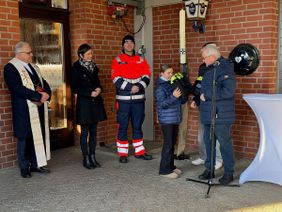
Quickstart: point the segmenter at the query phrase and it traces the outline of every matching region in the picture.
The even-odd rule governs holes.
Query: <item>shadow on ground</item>
[[[79,147],[73,147],[57,150],[52,152],[52,160],[47,163],[52,172],[47,175],[43,175],[36,173],[33,174],[31,179],[24,179],[20,177],[18,168],[13,168],[0,170],[0,211],[6,212],[13,211],[89,211],[148,212],[146,211],[161,212],[195,212],[213,212],[227,211],[240,208],[272,203],[276,203],[281,202],[282,191],[281,186],[268,183],[258,182],[247,183],[237,188],[223,187],[212,187],[210,193],[210,198],[206,199],[205,194],[208,187],[205,185],[192,182],[187,182],[186,178],[196,178],[203,170],[204,166],[193,166],[189,160],[175,161],[176,164],[183,172],[182,176],[175,180],[166,179],[158,175],[158,171],[160,160],[160,145],[155,148],[148,148],[155,159],[151,161],[139,160],[131,156],[128,164],[120,164],[114,147],[110,146],[102,147],[97,148],[97,160],[102,164],[102,168],[98,168],[91,170],[85,169],[82,165],[82,157]],[[250,161],[240,160],[236,164],[236,171],[234,184],[238,183],[240,173],[245,169]],[[215,183],[223,173],[223,169],[216,171]]]

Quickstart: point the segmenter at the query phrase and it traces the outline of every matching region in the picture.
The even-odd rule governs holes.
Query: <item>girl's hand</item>
[[[177,98],[178,98],[182,95],[181,90],[177,87],[173,92],[173,96]]]

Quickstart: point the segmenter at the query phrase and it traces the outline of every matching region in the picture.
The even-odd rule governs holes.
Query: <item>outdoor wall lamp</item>
[[[208,0],[182,0],[184,1],[186,10],[187,16],[188,19],[194,21],[192,26],[195,31],[199,31],[200,33],[204,33],[205,31],[205,27],[204,22],[206,15],[208,4]]]

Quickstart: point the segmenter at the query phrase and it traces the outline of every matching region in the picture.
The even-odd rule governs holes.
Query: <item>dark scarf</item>
[[[89,72],[93,73],[93,72],[95,68],[95,64],[91,61],[84,61],[83,59],[79,59],[79,61],[80,65],[86,68]]]

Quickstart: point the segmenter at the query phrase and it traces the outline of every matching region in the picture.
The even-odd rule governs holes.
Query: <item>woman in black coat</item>
[[[99,70],[96,65],[92,60],[93,55],[91,46],[87,44],[82,44],[78,49],[77,53],[79,58],[73,65],[71,72],[71,87],[73,93],[77,94],[76,111],[76,120],[77,124],[81,125],[81,130],[80,143],[83,156],[83,166],[89,169],[98,167],[102,167],[96,160],[95,156],[97,129],[98,122],[102,121],[107,119],[106,114],[103,103],[103,99],[101,95],[102,89],[98,75]],[[87,140],[89,132],[89,143]]]

